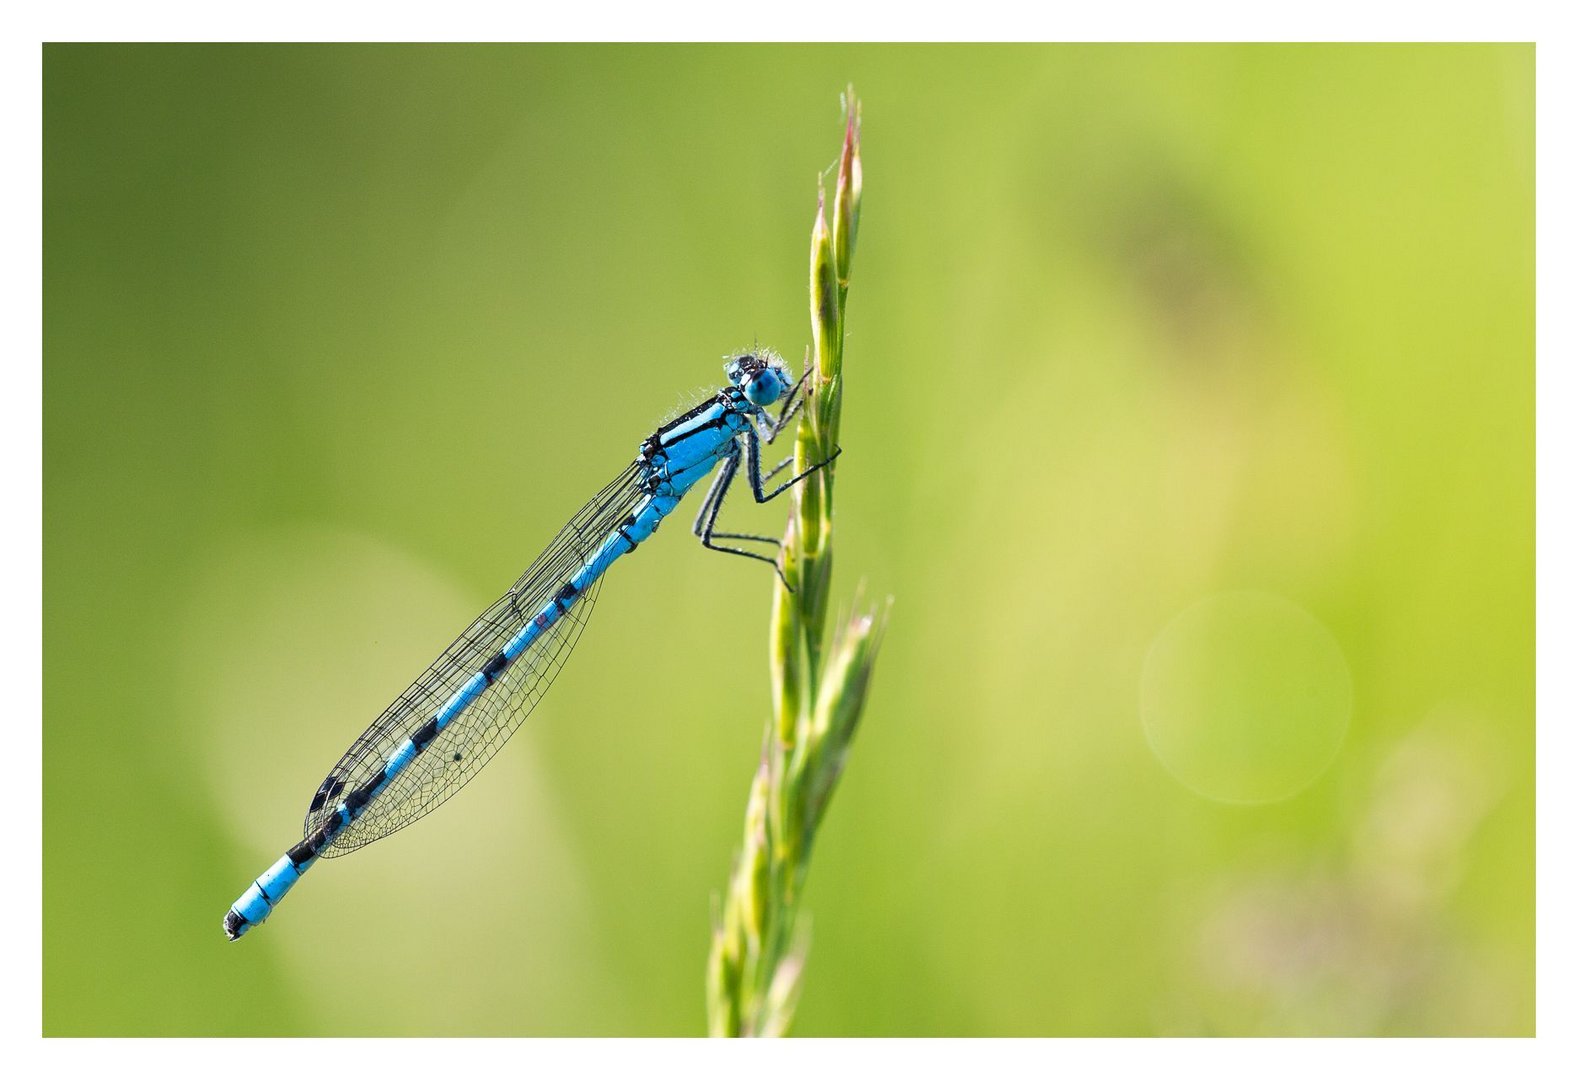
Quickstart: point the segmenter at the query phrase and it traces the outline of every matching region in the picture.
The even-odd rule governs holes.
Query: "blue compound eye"
[[[773,368],[766,368],[749,379],[742,389],[748,399],[757,406],[766,406],[776,402],[783,392],[785,385],[778,373]]]

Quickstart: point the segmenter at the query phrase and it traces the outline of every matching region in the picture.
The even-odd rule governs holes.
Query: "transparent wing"
[[[381,773],[392,752],[423,725],[552,598],[643,499],[638,468],[633,464],[576,514],[508,592],[486,610],[346,751],[314,796],[305,819],[304,835],[309,837],[335,813],[344,795]],[[513,734],[549,688],[576,643],[592,611],[600,584],[600,578],[489,687],[446,726],[321,854],[326,857],[342,855],[399,830],[437,807],[467,783]]]

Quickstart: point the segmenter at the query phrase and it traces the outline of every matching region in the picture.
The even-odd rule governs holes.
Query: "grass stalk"
[[[810,939],[808,921],[800,905],[813,842],[845,763],[863,708],[887,618],[887,606],[864,610],[857,595],[854,613],[826,635],[833,551],[835,461],[794,487],[782,553],[785,586],[775,581],[769,637],[773,714],[764,733],[762,756],[748,795],[743,842],[715,922],[707,975],[708,1029],[714,1036],[775,1036],[787,1033],[796,1007]],[[811,373],[795,442],[796,473],[830,457],[837,448],[841,416],[846,306],[861,205],[860,114],[852,87],[845,96],[845,128],[829,222],[825,188],[819,192],[810,257]]]

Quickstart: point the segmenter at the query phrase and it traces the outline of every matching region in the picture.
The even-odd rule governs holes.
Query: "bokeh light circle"
[[[1157,635],[1145,659],[1140,682],[1140,714],[1147,741],[1160,762],[1179,782],[1201,796],[1224,802],[1256,804],[1286,799],[1307,787],[1331,765],[1346,735],[1352,707],[1352,682],[1345,656],[1327,628],[1305,609],[1280,596],[1259,592],[1228,592],[1212,595],[1181,612]]]

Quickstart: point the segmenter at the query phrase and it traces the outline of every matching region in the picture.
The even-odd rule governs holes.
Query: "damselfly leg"
[[[707,549],[762,561],[771,564],[787,590],[793,591],[783,574],[777,559],[756,553],[714,543],[716,539],[759,542],[781,547],[781,541],[769,536],[720,532],[716,530],[717,518],[740,464],[738,445],[725,460],[707,493],[693,526],[693,531]],[[792,457],[786,459],[764,476],[760,464],[760,438],[755,430],[748,430],[740,437],[746,444],[747,473],[756,503],[767,503],[840,456],[841,449],[837,449],[826,459],[813,465],[770,491],[765,490],[765,482],[791,463]]]

